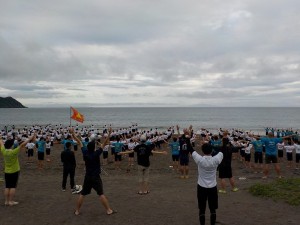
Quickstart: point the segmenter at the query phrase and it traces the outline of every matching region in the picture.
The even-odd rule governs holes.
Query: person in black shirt
[[[66,190],[66,186],[68,175],[70,175],[70,183],[71,191],[73,192],[75,189],[75,184],[74,177],[75,175],[76,161],[74,152],[71,150],[71,146],[72,146],[70,142],[67,142],[64,149],[61,154],[61,161],[63,164],[63,174],[62,187],[62,191],[64,191]]]
[[[100,157],[103,151],[103,147],[108,143],[110,137],[111,129],[109,129],[108,135],[103,144],[96,150],[96,144],[95,139],[87,144],[87,151],[83,151],[83,157],[85,162],[86,172],[85,174],[83,188],[78,199],[75,212],[74,211],[75,216],[80,214],[80,209],[82,205],[85,196],[91,193],[91,189],[94,189],[99,197],[101,202],[105,209],[107,215],[110,215],[116,213],[116,211],[110,208],[109,203],[103,191],[103,186],[102,181],[100,175],[101,172]],[[83,147],[82,143],[77,137],[78,146],[81,148]]]
[[[139,190],[137,193],[141,195],[150,193],[149,188],[148,181],[149,183],[149,176],[150,160],[149,158],[152,153],[159,154],[167,154],[167,152],[165,151],[154,151],[152,145],[147,145],[146,142],[147,137],[143,135],[140,139],[141,143],[134,148],[134,150],[131,150],[118,153],[119,154],[129,154],[135,152],[137,153],[138,174],[139,180]]]
[[[177,124],[177,130],[179,138],[179,143],[180,147],[179,156],[180,167],[181,177],[179,178],[189,178],[189,155],[192,148],[191,142],[190,140],[192,128],[192,126],[191,126],[187,129],[188,128],[183,129],[183,133],[180,137],[179,127]]]

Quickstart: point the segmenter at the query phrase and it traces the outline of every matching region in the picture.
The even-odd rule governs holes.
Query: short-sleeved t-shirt
[[[103,150],[104,149],[100,148],[95,151],[92,152],[86,151],[83,156],[85,162],[86,170],[86,174],[84,175],[91,177],[96,177],[100,176],[101,171],[100,156],[102,154]]]
[[[174,142],[176,141],[174,141],[170,143],[169,145],[170,149],[171,147],[172,155],[179,155],[180,146],[178,141]]]
[[[275,155],[275,156],[277,155],[277,151],[276,146],[277,144],[282,142],[283,139],[281,138],[274,138],[264,137],[262,138],[261,139],[262,143],[265,145],[266,155]]]
[[[5,149],[4,145],[1,149],[1,152],[4,158],[4,166],[5,164],[4,172],[7,173],[14,173],[20,171],[20,167],[18,157],[18,153],[20,152],[20,148],[19,147],[12,149]]]
[[[263,145],[262,141],[258,140],[252,142],[255,152],[262,152],[263,150]]]
[[[116,142],[112,144],[114,147],[116,153],[122,152],[122,149],[124,145],[122,142]]]
[[[45,146],[46,142],[44,141],[37,141],[36,143],[38,151],[39,152],[45,152]]]
[[[138,145],[134,148],[134,150],[137,154],[137,159],[138,165],[146,167],[148,167],[150,166],[150,162],[149,158],[152,153],[150,152],[152,151],[150,146],[143,143]]]

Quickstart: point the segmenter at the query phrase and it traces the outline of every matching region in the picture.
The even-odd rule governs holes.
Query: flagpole
[[[71,126],[71,105],[70,107],[70,128]]]

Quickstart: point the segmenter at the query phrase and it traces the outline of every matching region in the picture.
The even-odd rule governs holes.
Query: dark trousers
[[[68,167],[64,166],[63,169],[63,173],[62,188],[65,189],[66,189],[66,186],[68,175],[70,175],[70,185],[71,189],[73,189],[75,185],[74,177],[75,175],[75,167]]]
[[[210,223],[211,225],[215,225],[216,219],[216,210],[218,207],[218,196],[217,187],[209,188],[205,188],[198,185],[197,188],[198,207],[199,209],[199,219],[200,225],[204,225],[205,223],[205,214],[207,201],[210,211]]]

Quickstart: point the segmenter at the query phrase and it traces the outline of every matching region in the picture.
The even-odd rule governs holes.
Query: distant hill
[[[27,108],[24,106],[19,102],[15,99],[11,97],[4,97],[6,98],[0,97],[0,108]]]

